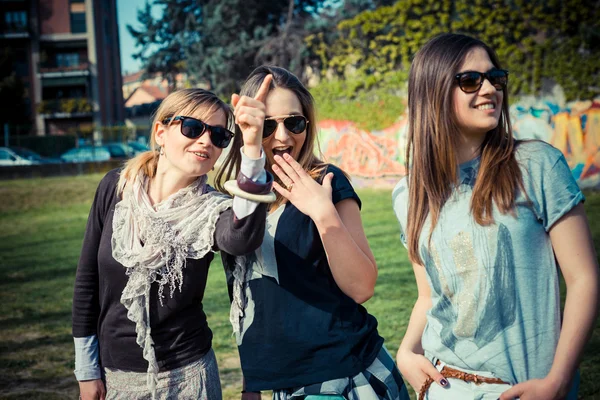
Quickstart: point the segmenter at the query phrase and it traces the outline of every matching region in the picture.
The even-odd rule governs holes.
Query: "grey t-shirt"
[[[525,142],[518,145],[515,155],[521,167],[527,199],[519,190],[514,214],[502,214],[495,208],[493,214],[496,223],[486,226],[477,225],[470,212],[470,202],[480,162],[479,158],[460,165],[459,184],[441,211],[439,221],[433,232],[431,246],[426,245],[430,229],[430,219],[426,221],[419,240],[421,257],[425,265],[432,298],[432,307],[427,314],[427,323],[422,336],[422,345],[428,358],[438,358],[448,364],[472,370],[492,372],[504,381],[514,384],[527,380],[545,377],[551,368],[560,332],[560,300],[557,265],[548,232],[554,223],[584,199],[561,152],[548,144],[541,142]],[[406,244],[404,231],[407,225],[408,197],[407,179],[403,178],[396,186],[392,194],[394,210],[400,223],[402,243]]]

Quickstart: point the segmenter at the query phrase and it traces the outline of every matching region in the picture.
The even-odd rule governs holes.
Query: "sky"
[[[117,12],[119,32],[120,51],[121,61],[121,70],[123,74],[140,71],[141,65],[138,60],[134,60],[131,54],[136,51],[134,40],[127,30],[125,25],[129,24],[135,27],[139,27],[137,23],[137,10],[143,8],[147,0],[117,0]]]

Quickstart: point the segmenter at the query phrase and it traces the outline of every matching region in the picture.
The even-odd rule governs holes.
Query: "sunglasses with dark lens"
[[[482,86],[485,78],[496,88],[497,91],[506,89],[508,81],[508,70],[493,69],[485,73],[474,71],[469,71],[456,74],[455,79],[456,79],[461,90],[466,93],[473,93],[478,91]]]
[[[235,134],[223,127],[209,125],[202,121],[191,117],[181,116],[175,116],[163,120],[162,123],[166,125],[172,122],[179,121],[181,133],[186,137],[192,139],[196,139],[203,135],[206,131],[210,131],[210,138],[212,143],[217,147],[222,148],[226,148],[229,144],[234,135]]]
[[[291,132],[295,134],[299,134],[305,131],[309,122],[305,116],[299,115],[285,115],[279,116],[269,117],[265,119],[263,129],[263,138],[267,138],[276,131],[278,124],[282,121],[286,129]]]

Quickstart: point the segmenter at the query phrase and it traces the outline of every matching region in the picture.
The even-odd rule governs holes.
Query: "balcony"
[[[0,26],[0,38],[9,39],[14,39],[29,38],[30,36],[29,30],[27,24],[15,23],[2,23]]]
[[[69,32],[65,33],[48,33],[40,35],[40,42],[60,44],[61,45],[69,43],[76,43],[80,45],[84,45],[87,43],[88,33],[72,33]]]
[[[63,66],[59,66],[55,64],[43,63],[39,64],[38,76],[42,78],[56,78],[79,77],[84,77],[90,75],[90,66],[89,62],[83,62],[75,65]]]
[[[36,105],[36,111],[42,116],[46,118],[63,118],[86,117],[93,116],[93,106],[89,99],[85,98],[68,98],[66,99],[60,99],[44,100]]]

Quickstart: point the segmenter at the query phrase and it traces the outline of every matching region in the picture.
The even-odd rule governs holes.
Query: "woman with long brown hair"
[[[89,216],[76,276],[73,303],[73,333],[75,344],[75,372],[82,400],[137,399],[221,399],[221,391],[216,361],[211,345],[212,336],[202,304],[209,266],[217,250],[240,256],[257,248],[262,241],[267,207],[237,197],[232,200],[207,185],[207,175],[234,135],[228,128],[232,123],[232,110],[213,93],[200,89],[186,89],[172,93],[163,100],[154,117],[151,135],[152,150],[129,161],[123,169],[110,171],[100,182]],[[264,97],[269,88],[268,80],[237,118],[249,121],[238,134],[245,147],[239,150],[247,187],[258,192],[269,190],[268,183],[259,180],[265,161],[261,148],[263,120],[253,120],[252,114],[264,112]]]
[[[360,214],[360,200],[344,173],[337,167],[322,162],[315,155],[317,133],[313,98],[297,77],[283,68],[263,66],[251,72],[240,92],[248,98],[255,95],[269,74],[274,77],[267,96],[263,132],[263,147],[267,160],[267,168],[278,177],[274,186],[279,198],[270,207],[263,242],[260,248],[245,257],[224,256],[232,298],[231,320],[237,341],[245,383],[242,398],[248,400],[260,398],[260,390],[273,390],[274,400],[306,399],[327,394],[331,399],[408,400],[408,394],[392,356],[388,353],[377,330],[377,321],[361,304],[372,296],[377,276],[376,264],[363,230]],[[222,171],[225,176],[231,176],[240,166],[239,149],[242,141],[236,138]],[[233,96],[236,114],[245,108],[245,102]]]
[[[507,90],[508,72],[502,69],[494,51],[479,40],[461,34],[443,34],[431,40],[416,54],[410,70],[408,87],[409,123],[407,158],[408,176],[402,179],[393,191],[394,209],[401,226],[401,237],[413,266],[419,294],[405,335],[397,354],[397,363],[404,377],[420,394],[419,399],[576,399],[578,386],[577,363],[596,319],[598,295],[598,265],[583,205],[583,197],[561,152],[548,144],[536,141],[520,142],[513,137],[509,120]],[[558,266],[568,287],[561,328]]]

